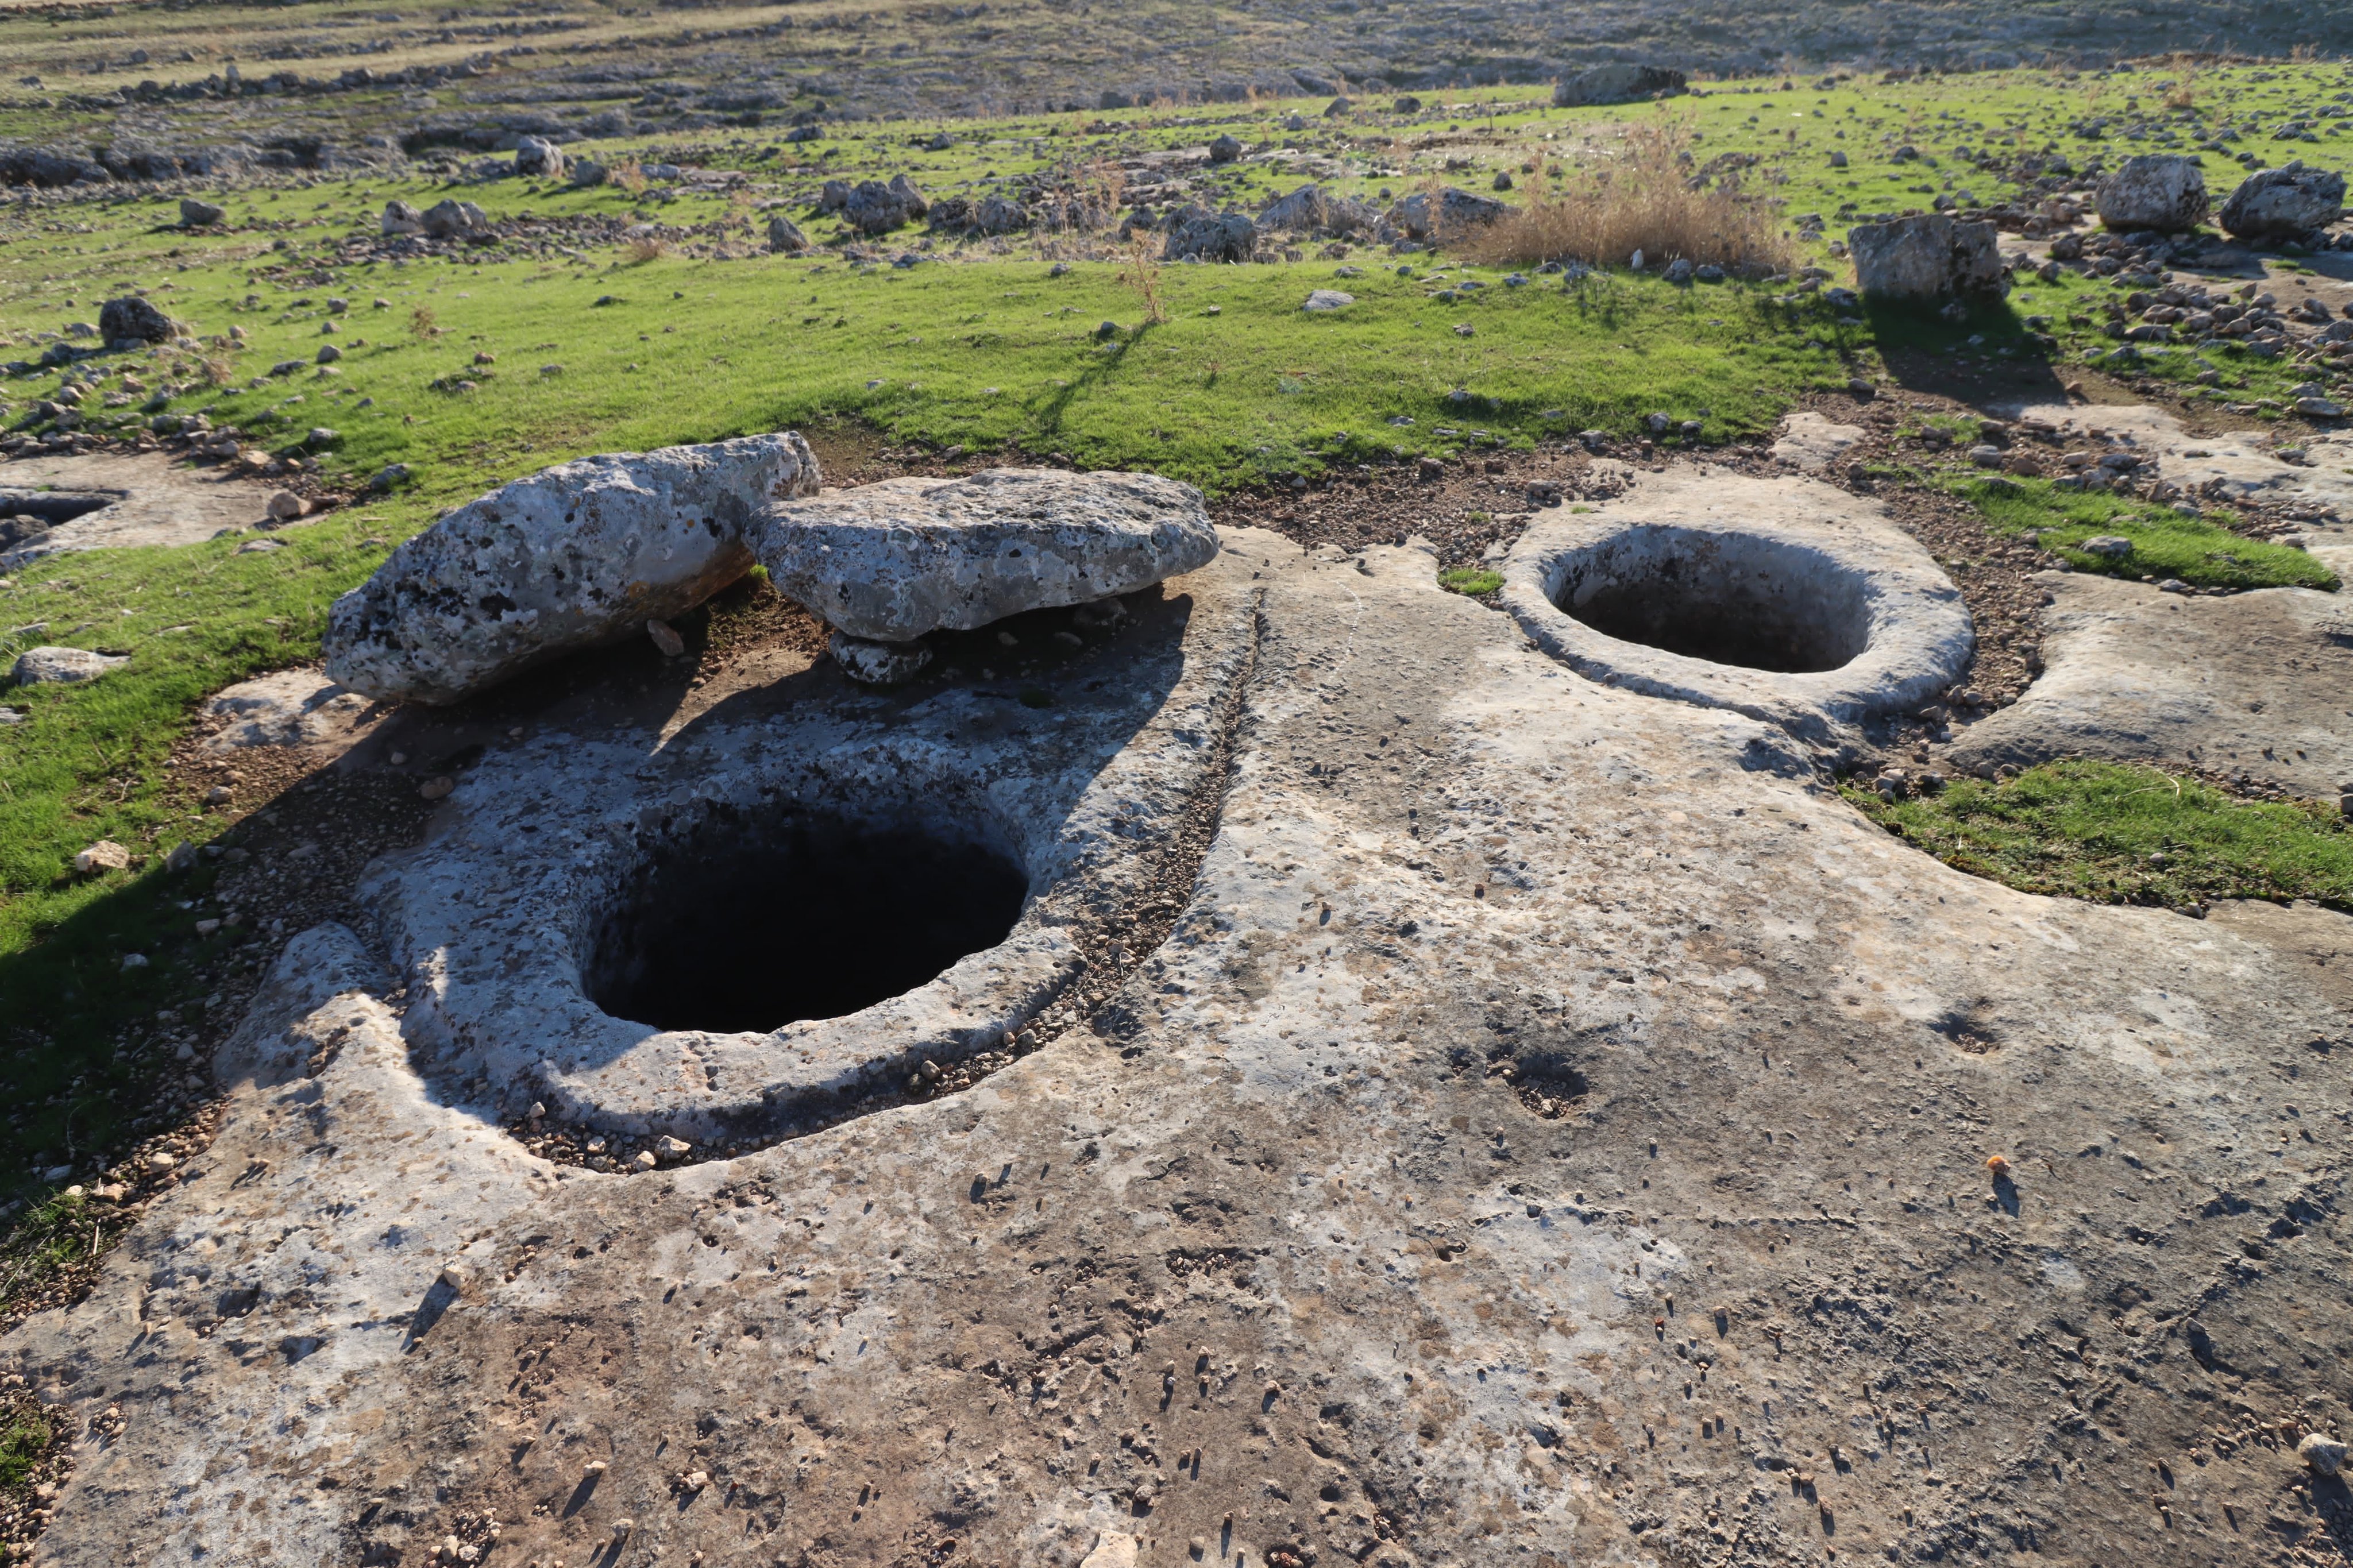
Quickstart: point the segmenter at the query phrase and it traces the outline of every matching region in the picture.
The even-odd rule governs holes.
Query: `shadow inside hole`
[[[1849,578],[1815,552],[1740,536],[1683,537],[1681,530],[1637,529],[1606,543],[1569,567],[1553,598],[1568,616],[1605,637],[1716,664],[1791,674],[1835,670],[1862,654],[1869,639],[1868,617],[1857,589]]]
[[[657,1028],[765,1032],[794,1022],[843,1016],[926,984],[962,957],[1002,942],[1020,913],[1029,882],[1018,864],[996,847],[931,823],[864,823],[826,814],[798,813],[773,820],[717,813],[681,838],[654,851],[623,901],[604,920],[586,978],[589,997],[609,1015]]]

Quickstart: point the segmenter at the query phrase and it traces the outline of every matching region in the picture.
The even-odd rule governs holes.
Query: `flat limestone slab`
[[[2051,601],[2042,613],[2045,668],[2019,701],[1971,725],[1952,750],[1953,762],[1968,770],[2081,755],[2249,773],[2332,801],[2353,774],[2353,605],[2346,595],[2297,588],[2270,589],[2224,596],[2181,596],[2095,574],[2037,574]]]
[[[973,629],[1028,610],[1091,603],[1208,565],[1219,548],[1200,493],[1190,486],[1149,474],[1004,468],[949,480],[906,477],[828,492],[770,508],[748,536],[776,588],[851,637],[889,643],[908,642],[938,629]]]
[[[280,487],[225,477],[175,461],[168,453],[27,458],[0,463],[0,489],[118,491],[122,498],[104,508],[65,521],[46,533],[27,550],[10,552],[11,561],[62,551],[197,543],[224,532],[271,525],[267,500]]]
[[[1804,472],[1820,472],[1864,438],[1865,431],[1860,426],[1837,423],[1818,413],[1799,409],[1786,416],[1769,453],[1777,462]]]
[[[2039,1561],[2209,1564],[2229,1500],[2264,1562],[2287,1532],[2325,1541],[2327,1497],[2292,1486],[2295,1433],[2345,1407],[2341,1126],[2353,1076],[2341,974],[2353,921],[2309,908],[2189,917],[2019,895],[1932,861],[1846,806],[1778,728],[1727,710],[1598,685],[1531,648],[1514,621],[1436,588],[1434,558],[1405,548],[1328,560],[1270,547],[1248,562],[1266,596],[1220,810],[1172,930],[1097,1019],[963,1091],[856,1118],[757,1152],[624,1177],[546,1166],[417,1071],[399,992],[360,935],[324,929],[290,943],[240,1041],[225,1129],[105,1261],[86,1300],[26,1323],[0,1355],[74,1422],[119,1409],[120,1435],[81,1445],[40,1552],[59,1568],[269,1563],[412,1563],[500,1523],[492,1563],[977,1563],[1189,1565],[1188,1541],[1260,1564],[1760,1563],[2007,1560],[2030,1537]]]

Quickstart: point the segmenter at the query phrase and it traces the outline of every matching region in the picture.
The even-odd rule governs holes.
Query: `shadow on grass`
[[[2053,402],[2065,400],[2065,380],[2055,365],[2056,342],[2031,327],[2006,301],[1984,301],[1968,306],[1957,320],[1931,306],[1867,300],[1864,308],[1871,332],[1892,375],[1904,390],[1978,405],[2000,402]]]

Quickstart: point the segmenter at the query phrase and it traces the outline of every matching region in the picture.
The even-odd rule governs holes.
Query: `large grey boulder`
[[[1377,210],[1361,200],[1327,192],[1318,184],[1309,183],[1272,201],[1259,213],[1256,221],[1259,228],[1360,233],[1380,229],[1384,222]]]
[[[845,222],[868,235],[884,234],[928,213],[929,204],[903,174],[893,176],[888,183],[868,179],[849,189],[840,201],[839,209]],[[832,194],[830,181],[826,188],[828,199]]]
[[[1622,102],[1683,93],[1688,82],[1684,73],[1668,68],[1621,63],[1593,68],[1561,79],[1554,88],[1553,103],[1561,107]]]
[[[1472,227],[1492,225],[1512,210],[1506,203],[1451,186],[1444,188],[1434,209],[1427,193],[1418,193],[1395,205],[1388,216],[1390,223],[1414,239],[1424,240],[1453,236]]]
[[[215,226],[223,222],[227,216],[225,207],[193,197],[181,197],[179,204],[181,226],[195,228]]]
[[[1205,566],[1219,550],[1199,491],[1188,485],[1146,474],[1014,468],[987,470],[957,480],[899,478],[769,507],[749,537],[775,587],[852,637],[902,644],[938,629],[970,629],[1029,610],[1092,602]]]
[[[743,531],[761,507],[816,492],[821,480],[816,461],[801,436],[790,432],[634,454],[603,455],[562,464],[502,487],[451,511],[396,549],[367,582],[334,602],[324,638],[326,673],[344,687],[372,697],[450,703],[566,651],[638,634],[647,620],[680,615],[741,576],[754,561]]]
[[[413,205],[400,199],[393,199],[386,203],[380,220],[381,233],[387,237],[416,236],[425,233],[422,212]]]
[[[1213,163],[1231,163],[1240,159],[1244,153],[1244,144],[1229,134],[1220,134],[1208,144],[1208,159]]]
[[[159,307],[139,296],[128,296],[105,301],[100,313],[99,328],[101,340],[109,343],[127,342],[168,342],[179,334],[176,325]]]
[[[2175,154],[2143,154],[2127,158],[2101,184],[2097,193],[2097,213],[2104,226],[2113,230],[2149,230],[2173,234],[2193,227],[2207,217],[2210,206],[2201,167],[2197,159]]]
[[[786,215],[778,213],[772,216],[767,229],[767,247],[773,254],[796,254],[811,249],[811,244],[802,230]]]
[[[1228,263],[1248,262],[1255,258],[1258,232],[1250,217],[1240,214],[1213,214],[1199,206],[1188,205],[1170,216],[1163,259]]]
[[[464,237],[488,229],[490,221],[482,209],[474,203],[446,198],[421,214],[422,230],[427,237],[438,238]]]
[[[556,144],[541,137],[524,136],[516,148],[513,165],[516,175],[562,177],[565,172],[566,161],[564,153]]]
[[[1854,227],[1848,237],[1860,291],[1870,298],[1892,300],[1934,300],[1999,292],[2002,281],[1997,227],[1991,223],[1962,221],[1940,213]]]
[[[26,649],[16,658],[10,673],[15,685],[72,684],[94,680],[128,661],[127,657],[106,655],[82,649],[44,645]]]
[[[2294,238],[2335,223],[2343,215],[2346,183],[2341,174],[2311,167],[2297,160],[2280,169],[2262,170],[2249,176],[2234,190],[2220,213],[2220,226],[2235,237],[2273,242]]]

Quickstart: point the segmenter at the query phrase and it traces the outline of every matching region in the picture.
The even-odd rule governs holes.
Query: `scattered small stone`
[[[1305,311],[1317,312],[1338,310],[1355,303],[1355,296],[1340,290],[1318,289],[1311,292],[1303,307]]]
[[[419,785],[417,793],[420,797],[427,801],[439,801],[451,794],[455,786],[454,779],[447,775],[438,775],[425,781]]]
[[[683,656],[686,650],[683,637],[665,621],[659,618],[649,618],[645,624],[646,633],[664,658],[675,658]]]
[[[2075,547],[2081,552],[2099,556],[2111,561],[2121,560],[2132,554],[2134,547],[2131,540],[2123,536],[2106,535],[2095,535],[2084,539]]]
[[[307,505],[303,499],[290,491],[281,489],[273,493],[268,500],[267,510],[269,518],[281,522],[294,521],[303,516],[307,510]]]
[[[2348,1446],[2344,1441],[2316,1432],[2305,1434],[2297,1446],[2296,1454],[2312,1471],[2324,1477],[2336,1477],[2341,1472],[2348,1452]]]
[[[110,839],[101,839],[93,843],[74,856],[72,865],[77,873],[86,875],[127,868],[132,862],[132,856],[126,847]]]

